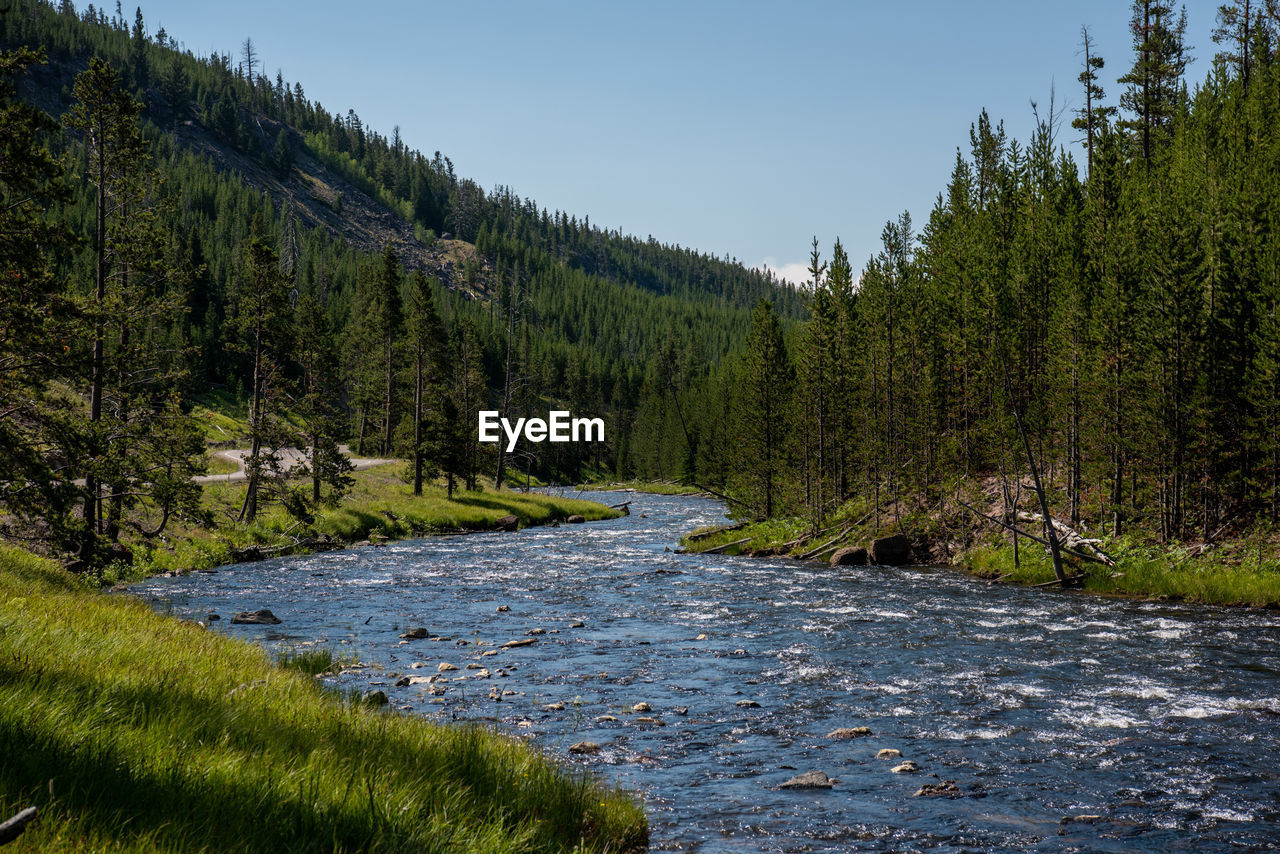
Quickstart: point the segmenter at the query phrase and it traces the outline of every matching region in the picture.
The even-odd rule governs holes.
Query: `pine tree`
[[[0,301],[0,448],[0,514],[7,519],[0,528],[7,535],[21,535],[43,529],[58,548],[83,540],[83,533],[75,531],[70,507],[79,493],[59,457],[68,458],[78,452],[72,415],[44,394],[47,380],[70,375],[72,367],[62,342],[68,339],[74,311],[48,264],[48,252],[68,245],[70,234],[47,215],[52,204],[67,197],[60,179],[61,166],[42,141],[56,126],[49,117],[16,98],[15,78],[43,59],[43,54],[26,47],[0,53],[0,199],[0,273],[5,295]]]
[[[737,493],[743,496],[758,517],[769,518],[783,508],[786,485],[792,474],[787,439],[792,435],[791,392],[794,381],[794,374],[777,315],[768,301],[761,299],[752,314],[752,323],[739,369],[733,416],[736,427],[738,460]]]
[[[450,422],[457,422],[456,406],[451,416],[445,405],[449,393],[445,380],[446,336],[435,305],[434,292],[437,283],[430,280],[419,270],[412,276],[408,325],[408,334],[413,351],[414,392],[413,413],[414,432],[413,447],[413,494],[422,494],[424,467],[430,461],[438,461],[447,454]]]

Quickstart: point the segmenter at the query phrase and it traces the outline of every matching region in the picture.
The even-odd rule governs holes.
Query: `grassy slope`
[[[510,491],[456,492],[452,501],[446,497],[446,490],[439,484],[428,485],[421,496],[413,496],[411,486],[401,478],[407,463],[395,463],[354,473],[356,485],[339,507],[321,511],[313,526],[302,526],[277,505],[269,506],[251,526],[236,521],[246,488],[242,482],[205,484],[202,501],[216,524],[212,527],[178,521],[172,522],[163,539],[131,542],[136,563],[130,568],[112,567],[107,571],[107,581],[128,580],[162,572],[208,568],[233,561],[231,549],[253,545],[272,547],[321,533],[350,543],[380,537],[392,539],[431,534],[494,528],[497,518],[510,514],[518,517],[522,526],[542,524],[578,514],[589,520],[613,518],[620,514],[598,503],[551,496]]]
[[[1118,540],[1102,535],[1102,548],[1118,562],[1114,569],[1095,564],[1069,561],[1069,573],[1085,573],[1084,589],[1097,593],[1210,604],[1267,607],[1280,607],[1280,561],[1275,544],[1264,530],[1253,539],[1241,538],[1227,545],[1201,553],[1176,544],[1161,546],[1126,537]],[[984,578],[1022,584],[1039,584],[1054,580],[1051,562],[1042,546],[1023,539],[1019,554],[1019,565],[1015,568],[1010,537],[961,510],[947,518],[919,510],[903,514],[902,527],[918,541],[962,545],[957,549],[948,549],[946,562]],[[749,542],[729,548],[726,554],[768,553],[804,535],[808,524],[800,519],[773,519],[696,540],[684,539],[682,546],[697,553],[750,537]],[[794,557],[820,545],[841,531],[846,522],[860,522],[838,546],[868,546],[873,538],[893,534],[899,529],[886,512],[878,529],[867,516],[869,506],[854,499],[826,523],[836,530],[782,551]],[[831,550],[818,557],[827,561]]]
[[[298,672],[275,667],[261,649],[152,612],[140,602],[93,592],[49,562],[0,547],[0,781],[0,812],[6,817],[24,806],[39,806],[42,818],[6,851],[568,851],[615,851],[643,849],[647,833],[643,810],[627,795],[607,790],[513,740],[480,729],[444,727],[351,703]]]

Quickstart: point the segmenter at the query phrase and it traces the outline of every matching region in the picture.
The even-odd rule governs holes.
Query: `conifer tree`
[[[791,410],[794,373],[777,315],[768,301],[761,299],[756,305],[740,365],[733,415],[737,436],[738,471],[736,489],[758,517],[772,518],[784,505],[783,497],[792,474],[788,438],[793,435]]]

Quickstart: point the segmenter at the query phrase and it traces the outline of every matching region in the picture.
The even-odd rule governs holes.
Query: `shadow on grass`
[[[111,837],[148,839],[167,847],[225,851],[450,850],[475,847],[477,840],[518,839],[517,850],[563,850],[592,835],[591,806],[600,793],[584,776],[556,778],[551,766],[537,762],[524,769],[525,783],[494,736],[479,729],[432,730],[422,722],[352,709],[272,706],[281,696],[251,697],[247,693],[273,688],[247,685],[216,698],[171,684],[104,685],[92,679],[5,663],[0,694],[0,788],[9,798],[22,793],[48,809],[47,780],[56,779],[56,807],[77,816],[84,827]],[[20,709],[32,702],[71,712],[80,725],[60,728],[49,717],[22,716]]]

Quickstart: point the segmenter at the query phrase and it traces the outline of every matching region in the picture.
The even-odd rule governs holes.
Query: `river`
[[[371,666],[333,679],[345,688],[386,690],[394,706],[445,721],[484,721],[645,796],[654,850],[738,851],[971,850],[1218,851],[1280,847],[1280,616],[1266,612],[1157,604],[985,584],[950,570],[833,567],[795,561],[675,554],[680,534],[723,519],[723,505],[704,498],[636,495],[630,517],[599,523],[419,540],[220,568],[217,572],[151,580],[132,588],[162,610],[197,619],[218,612],[215,630],[280,649],[317,641]],[[837,779],[831,790],[789,791],[774,787],[810,769]],[[269,608],[284,621],[280,626],[229,625],[233,612]],[[954,780],[958,797],[914,796],[922,784]],[[434,684],[394,685],[403,676],[434,676],[441,661],[457,666]],[[869,727],[871,736],[834,741],[826,734],[840,727]],[[445,639],[401,641],[398,634],[418,625]],[[596,755],[570,755],[568,747],[586,740],[602,746]],[[917,773],[893,773],[903,758],[918,763]],[[902,759],[877,759],[885,748],[902,751]],[[501,650],[507,641],[529,639],[534,644]],[[585,495],[612,504],[617,494]]]

